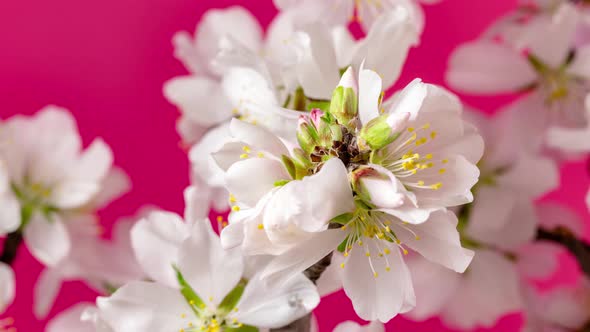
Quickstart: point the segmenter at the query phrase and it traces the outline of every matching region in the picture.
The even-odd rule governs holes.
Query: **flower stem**
[[[23,240],[22,232],[16,231],[17,232],[10,233],[6,239],[4,243],[4,247],[2,253],[0,257],[0,261],[8,265],[12,264],[16,257],[18,249]]]
[[[577,238],[571,231],[563,227],[558,227],[550,231],[539,227],[537,234],[537,240],[543,240],[559,244],[563,246],[575,257],[584,273],[588,276],[590,276],[590,245],[582,240]]]
[[[308,314],[283,327],[269,330],[272,332],[307,332],[311,331],[311,314]],[[322,274],[331,263],[332,257],[332,252],[326,256],[304,271],[304,275],[307,277],[315,284]]]

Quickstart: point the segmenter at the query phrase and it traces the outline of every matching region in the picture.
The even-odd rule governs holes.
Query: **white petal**
[[[464,280],[452,300],[445,308],[442,318],[450,326],[462,329],[472,329],[477,326],[492,327],[503,316],[509,313],[516,312],[522,308],[522,299],[520,294],[519,279],[513,264],[500,254],[492,251],[478,250],[468,273],[464,275]]]
[[[109,146],[101,139],[97,137],[87,149],[82,152],[68,177],[83,180],[101,181],[108,173],[112,166],[113,160],[113,153]]]
[[[586,228],[584,220],[580,218],[579,214],[570,208],[564,205],[552,202],[543,202],[543,203],[536,205],[539,222],[539,226],[549,230],[552,230],[561,226],[566,228],[572,232],[576,237],[582,237]]]
[[[232,139],[229,130],[229,124],[225,123],[216,127],[209,129],[197,143],[190,149],[189,156],[193,173],[206,184],[212,187],[217,187],[225,185],[223,171],[220,165],[224,165],[219,160],[229,163],[226,159],[230,159],[232,163],[239,160],[239,155],[244,152],[241,150],[231,154],[218,152],[214,156],[213,153],[221,149],[225,149],[224,145]],[[221,156],[216,155],[221,153]]]
[[[14,273],[11,267],[3,263],[0,263],[0,313],[3,313],[8,306],[13,302],[15,295],[15,278]]]
[[[145,218],[136,223],[131,232],[131,241],[136,258],[146,274],[153,280],[169,286],[174,286],[178,285],[172,265],[177,262],[179,249],[182,243],[189,235],[189,230],[180,217],[173,213],[160,211],[156,211],[151,213]]]
[[[57,268],[48,268],[43,271],[39,277],[34,289],[34,313],[36,318],[41,319],[46,318],[60,291],[63,280],[63,278]]]
[[[60,313],[49,322],[46,328],[46,332],[97,332],[96,326],[91,322],[82,321],[81,317],[86,310],[95,306],[88,303],[79,303]]]
[[[331,219],[345,213],[353,212],[355,208],[354,201],[348,178],[348,172],[343,163],[337,158],[332,158],[326,162],[318,173],[305,177],[299,181],[293,181],[280,188],[272,198],[264,216],[264,226],[270,237],[281,236],[282,231],[289,230],[293,226],[305,232],[318,232],[326,230]]]
[[[574,59],[571,63],[566,70],[571,74],[582,78],[590,81],[590,46],[586,45],[576,49],[576,54]]]
[[[564,249],[555,244],[542,241],[530,243],[520,248],[517,253],[518,257],[517,264],[518,271],[521,276],[529,279],[540,280],[546,280],[552,276],[553,276],[559,267],[560,259],[560,255],[564,253]]]
[[[200,298],[207,303],[211,303],[216,307],[223,299],[237,284],[242,277],[244,267],[242,257],[240,251],[236,249],[224,250],[221,246],[220,239],[214,232],[208,219],[204,219],[199,222],[194,223],[190,237],[186,239],[180,248],[178,266],[185,279],[191,286]]]
[[[410,273],[401,256],[400,251],[395,248],[391,249],[391,254],[387,256],[391,271],[386,271],[385,259],[375,256],[367,258],[365,254],[367,250],[374,254],[381,251],[368,239],[367,248],[357,247],[352,249],[345,264],[343,276],[343,287],[346,294],[351,300],[356,313],[364,320],[378,320],[384,323],[388,321],[398,314],[407,311],[415,305],[415,297]],[[372,259],[372,267],[369,263]],[[373,274],[377,272],[377,278]]]
[[[382,92],[382,81],[380,76],[375,71],[361,69],[359,73],[359,116],[362,124],[366,124],[374,118],[380,116],[379,103],[379,99]]]
[[[398,1],[396,5],[378,17],[363,41],[359,43],[354,52],[354,64],[359,65],[364,61],[364,67],[377,72],[384,79],[383,86],[386,88],[392,85],[398,78],[405,62],[410,47],[416,45],[418,41],[421,28],[414,14],[412,6]]]
[[[45,265],[52,266],[56,264],[69,253],[71,246],[70,238],[66,228],[61,219],[57,214],[51,214],[47,220],[41,213],[35,213],[31,218],[24,231],[24,240],[28,248],[35,257]]]
[[[197,29],[195,40],[195,44],[199,52],[200,56],[209,61],[214,59],[218,52],[220,40],[227,35],[240,41],[243,45],[256,52],[262,48],[262,29],[256,18],[247,9],[237,6],[233,6],[223,9],[214,9],[208,10],[202,18]]]
[[[188,187],[184,191],[185,207],[184,216],[184,220],[190,225],[203,219],[208,217],[210,208],[209,210],[210,191],[206,189],[200,189],[193,185]]]
[[[98,208],[102,208],[114,200],[131,190],[131,181],[129,177],[122,169],[116,167],[112,167],[101,183],[101,189],[93,198],[93,202],[92,204]]]
[[[458,231],[456,230],[457,220],[456,216],[451,211],[438,211],[431,214],[429,219],[424,223],[416,225],[410,224],[403,226],[397,223],[392,223],[391,227],[401,242],[416,251],[429,260],[442,265],[457,272],[463,273],[470,263],[473,257],[473,251],[462,248]]]
[[[272,159],[252,157],[235,163],[226,171],[226,189],[235,196],[237,200],[249,206],[255,206],[259,199],[275,187],[276,182],[282,180],[290,180],[291,177],[281,162]]]
[[[73,180],[60,183],[55,187],[53,189],[51,193],[51,202],[57,207],[63,209],[71,209],[79,207],[90,201],[100,190],[100,186],[98,182],[90,181]]]
[[[366,325],[362,325],[362,326],[357,323],[353,321],[347,321],[337,325],[332,332],[385,332],[385,327],[382,323],[374,321]]]
[[[156,283],[144,282],[132,282],[118,289],[112,296],[107,298],[101,297],[97,298],[97,304],[105,321],[113,327],[114,332],[137,332],[142,331],[163,332],[178,331],[183,328],[187,328],[190,321],[197,320],[191,309],[179,290],[167,287]],[[183,314],[187,316],[186,320],[182,318]]]
[[[399,94],[397,94],[388,112],[391,114],[396,113],[400,114],[409,112],[411,121],[417,118],[418,113],[422,107],[424,101],[428,94],[428,85],[424,84],[420,79],[414,79],[411,83],[406,86]]]
[[[315,286],[311,281],[301,274],[289,278],[283,283],[273,285],[269,285],[257,276],[249,281],[239,302],[236,307],[238,309],[237,313],[231,315],[240,322],[263,328],[278,328],[287,325],[293,321],[302,317],[312,311],[320,303],[320,298]]]
[[[17,198],[16,198],[12,192],[0,193],[0,236],[16,231],[19,227],[21,223],[21,212],[20,204]]]
[[[438,315],[442,312],[447,305],[453,301],[453,297],[457,289],[460,285],[463,277],[455,272],[447,269],[439,264],[433,263],[423,258],[417,256],[405,259],[412,274],[412,278],[416,296],[416,308],[405,314],[414,320],[422,321]]]
[[[263,279],[268,279],[274,282],[286,279],[290,276],[301,272],[316,263],[338,247],[339,244],[343,241],[347,234],[341,230],[328,230],[323,232],[318,233],[277,257],[270,262],[262,274]]]
[[[279,158],[283,155],[289,155],[288,150],[279,138],[268,130],[260,126],[255,125],[242,121],[233,118],[230,125],[230,130],[233,137],[259,150],[267,152],[278,158]]]
[[[525,87],[535,81],[536,74],[525,58],[515,50],[491,41],[479,41],[462,45],[454,51],[451,57],[446,77],[447,83],[453,88],[463,92],[479,94],[492,94],[512,92]]]
[[[397,179],[393,173],[381,166],[377,165],[369,164],[368,167],[355,174],[355,176],[359,176],[358,180],[360,183],[360,190],[365,192],[368,194],[370,202],[378,208],[393,209],[400,207],[404,202],[407,192],[402,183]]]
[[[500,185],[526,195],[531,198],[538,198],[552,190],[557,189],[559,185],[559,171],[556,164],[552,159],[524,154],[519,157],[508,171],[498,177],[497,181]]]
[[[561,326],[568,330],[575,330],[584,325],[587,321],[588,316],[587,307],[588,299],[590,299],[590,286],[587,280],[582,278],[574,287],[567,287],[558,288],[545,295],[541,302],[544,309],[542,313],[544,319],[552,325]]]
[[[319,279],[316,282],[317,288],[319,293],[321,297],[327,296],[338,291],[342,288],[342,276],[341,278],[342,270],[340,266],[344,261],[344,256],[334,251],[331,263],[321,275]]]
[[[205,127],[213,126],[229,119],[232,115],[232,107],[224,93],[221,84],[217,81],[205,77],[186,76],[175,78],[165,83],[163,90],[164,95],[168,100],[179,108],[191,123]]]

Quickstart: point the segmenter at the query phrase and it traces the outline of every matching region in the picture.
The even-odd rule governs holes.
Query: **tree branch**
[[[269,330],[272,332],[309,332],[311,329],[311,314],[307,314],[306,316],[302,317],[295,321],[283,327]],[[332,257],[332,252],[304,271],[304,275],[307,277],[315,284],[322,274],[331,263]]]
[[[6,239],[4,243],[4,247],[2,253],[0,257],[0,261],[8,265],[11,265],[15,259],[18,251],[18,249],[23,240],[22,232],[16,231],[17,232],[10,233]]]
[[[556,229],[550,230],[539,228],[537,232],[537,240],[543,240],[559,244],[563,246],[575,257],[584,273],[588,276],[590,276],[590,245],[582,240],[575,237],[575,235],[569,230],[563,227],[557,227]]]

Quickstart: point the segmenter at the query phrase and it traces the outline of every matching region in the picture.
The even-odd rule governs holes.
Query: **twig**
[[[332,257],[332,252],[326,256],[304,271],[304,275],[306,276],[315,284],[322,274],[331,263]],[[309,332],[311,329],[311,314],[309,314],[283,327],[269,330],[272,332]]]
[[[0,261],[8,265],[11,265],[15,259],[18,251],[18,249],[23,240],[22,232],[16,231],[17,232],[10,233],[6,239],[4,243],[4,247],[2,253],[0,257]]]
[[[552,230],[548,230],[540,228],[537,232],[537,240],[544,240],[559,244],[563,246],[575,257],[584,273],[588,276],[590,276],[590,245],[582,240],[575,237],[575,235],[569,230],[563,227],[558,227]]]

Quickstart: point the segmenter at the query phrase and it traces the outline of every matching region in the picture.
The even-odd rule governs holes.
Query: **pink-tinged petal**
[[[101,190],[92,198],[92,204],[98,208],[102,208],[116,199],[129,192],[132,186],[129,176],[121,169],[117,167],[112,167],[101,183]]]
[[[579,153],[590,151],[590,128],[577,129],[573,129],[558,127],[550,127],[547,133],[547,145],[550,147],[560,149],[568,152]]]
[[[20,204],[18,200],[12,192],[6,192],[4,193],[0,193],[0,201],[2,201],[0,208],[0,236],[13,232],[17,230],[21,224],[21,209]]]
[[[11,305],[15,297],[15,278],[14,273],[11,267],[3,263],[0,263],[0,313],[3,313],[8,306]]]
[[[406,259],[410,271],[411,271],[413,283],[416,295],[416,308],[405,314],[413,320],[422,321],[441,314],[449,303],[453,301],[453,297],[458,288],[461,284],[463,276],[440,265],[417,256]]]
[[[580,77],[587,80],[590,80],[590,45],[586,45],[576,49],[576,54],[574,59],[570,65],[565,69],[571,74]]]
[[[552,202],[544,202],[541,204],[537,205],[537,213],[539,220],[539,226],[551,231],[559,227],[564,227],[571,231],[575,236],[580,237],[584,235],[586,225],[583,219],[574,211],[566,206]]]
[[[60,217],[56,214],[50,214],[47,219],[40,213],[35,213],[31,218],[24,230],[24,240],[28,248],[31,252],[39,261],[48,266],[54,266],[68,254],[71,248],[71,244],[70,237],[67,230]]]
[[[380,251],[371,240],[365,247],[355,247],[350,251],[348,260],[344,263],[343,286],[345,292],[352,302],[356,313],[364,320],[378,320],[384,323],[387,322],[398,314],[407,311],[415,306],[415,297],[410,274],[398,248],[391,248],[391,254],[386,257],[391,270],[387,271],[386,258],[377,257],[376,253]],[[366,254],[367,250],[375,255],[367,258]],[[372,267],[369,263],[372,259]]]
[[[569,330],[576,330],[582,327],[588,321],[588,308],[590,305],[590,282],[585,278],[581,278],[576,286],[570,287],[566,287],[558,288],[547,294],[543,295],[541,302],[543,306],[542,316],[544,320],[550,324],[559,326]]]
[[[380,322],[373,321],[366,325],[361,325],[353,321],[347,321],[337,325],[332,332],[385,332],[385,326]]]
[[[174,54],[175,58],[182,62],[182,63],[189,72],[193,73],[208,73],[208,66],[207,59],[203,59],[199,54],[192,36],[185,31],[181,31],[174,34],[172,38],[172,43],[174,46]]]
[[[226,186],[227,190],[235,196],[238,201],[249,206],[255,206],[258,201],[266,194],[274,188],[277,181],[285,180],[289,180],[291,177],[282,162],[272,159],[254,157],[245,159],[233,164],[227,171],[225,177]]]
[[[449,64],[449,68],[446,75],[446,81],[453,88],[462,92],[487,95],[488,94],[507,93],[514,92],[536,81],[536,74],[523,55],[508,46],[501,45],[492,41],[483,40],[465,44],[456,49],[452,55]]]
[[[366,168],[362,168],[354,172],[354,177],[358,177],[358,187],[356,187],[356,191],[361,193],[365,199],[378,208],[389,209],[394,209],[403,205],[406,197],[407,191],[401,182],[395,176],[392,172],[379,165],[370,164]]]
[[[344,261],[343,255],[335,251],[333,254],[331,263],[322,274],[316,282],[317,288],[319,293],[321,297],[327,296],[338,291],[342,288],[342,270],[340,266]]]
[[[183,114],[190,122],[203,127],[210,127],[218,124],[231,118],[232,114],[232,106],[225,95],[220,82],[205,77],[185,76],[181,76],[173,79],[165,83],[163,89],[164,96],[173,104],[179,108]]]
[[[81,206],[89,202],[94,196],[100,192],[100,183],[95,181],[73,180],[67,180],[69,181],[62,182],[52,189],[50,199],[52,204],[61,209],[73,209]]]
[[[522,309],[522,300],[520,292],[519,279],[513,263],[498,253],[486,250],[478,250],[468,272],[463,277],[463,281],[454,296],[452,301],[448,303],[442,315],[443,321],[451,327],[462,329],[472,329],[477,326],[486,327],[492,327],[502,316]]]
[[[379,104],[379,99],[382,92],[382,79],[376,72],[364,69],[361,68],[359,74],[359,97],[358,95],[359,117],[361,122],[364,126],[371,120],[379,116],[380,115]]]
[[[332,37],[333,43],[338,65],[341,68],[349,66],[352,62],[352,58],[354,55],[353,51],[356,46],[356,41],[350,32],[346,27],[342,26],[337,26],[332,29]]]
[[[556,272],[559,267],[559,254],[563,253],[565,249],[555,244],[541,241],[539,242],[533,242],[522,247],[517,251],[518,258],[516,262],[519,274],[525,278],[537,280],[545,280],[551,277]]]
[[[132,282],[117,290],[111,297],[97,297],[97,305],[103,318],[116,332],[131,331],[140,331],[163,332],[178,331],[188,327],[190,321],[196,321],[192,310],[179,290],[150,282]]]
[[[170,212],[156,211],[150,213],[147,217],[137,222],[131,231],[131,240],[133,249],[138,262],[148,277],[151,279],[172,287],[177,285],[176,276],[171,266],[177,262],[180,246],[189,234],[188,227],[179,216]]]
[[[237,284],[242,277],[244,267],[241,252],[235,249],[225,250],[221,247],[221,243],[219,238],[212,228],[208,219],[204,219],[199,222],[194,223],[189,237],[184,241],[179,250],[178,267],[183,274],[185,279],[202,299],[213,307],[216,307],[223,299]],[[196,259],[199,263],[195,264]]]
[[[277,328],[285,326],[311,312],[320,303],[320,298],[315,286],[305,275],[300,274],[290,278],[283,283],[273,285],[261,280],[259,274],[249,281],[240,300],[237,305],[237,312],[230,314],[230,318],[235,318],[238,322],[263,328]]]
[[[206,12],[198,25],[195,37],[195,45],[200,56],[205,59],[206,63],[214,59],[218,53],[221,40],[225,37],[231,37],[238,40],[252,51],[256,52],[262,48],[262,28],[255,17],[247,9],[237,6],[234,6],[223,9],[212,9]]]
[[[103,180],[110,170],[113,163],[113,153],[110,147],[101,139],[99,137],[93,141],[89,147],[80,154],[73,168],[67,176],[71,178],[89,181],[99,181]]]
[[[64,279],[59,270],[52,268],[48,268],[41,273],[34,287],[34,304],[33,309],[35,317],[39,319],[43,319],[46,318],[54,303],[61,289],[61,286]]]
[[[405,245],[419,253],[427,259],[460,273],[465,271],[473,258],[473,252],[462,247],[458,231],[456,230],[457,222],[456,216],[451,211],[437,211],[432,213],[427,221],[421,224],[415,225],[411,224],[403,225],[399,223],[392,223],[391,227],[400,241]]]
[[[497,178],[498,185],[508,188],[516,192],[526,195],[530,198],[538,198],[559,187],[559,171],[556,164],[552,159],[535,156],[536,155],[523,154],[517,159],[511,168]]]
[[[279,282],[295,274],[300,273],[320,260],[337,248],[340,243],[344,240],[347,234],[341,230],[329,230],[315,234],[311,237],[285,252],[271,261],[262,273],[262,278],[267,279],[272,282]]]

